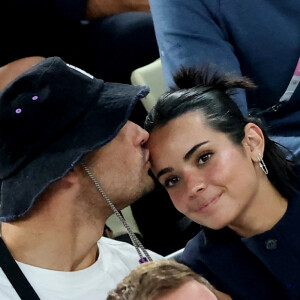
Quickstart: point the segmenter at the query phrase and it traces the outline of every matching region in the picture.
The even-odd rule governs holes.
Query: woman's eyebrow
[[[190,149],[185,155],[183,159],[185,160],[183,161],[186,161],[190,159],[190,158],[197,149],[203,145],[209,142],[209,140],[205,141],[201,143],[197,144]]]
[[[184,159],[185,161],[189,159],[196,150],[203,145],[207,144],[210,141],[208,140],[203,142],[202,142],[194,146],[185,154]],[[166,167],[158,172],[156,176],[157,178],[157,179],[161,176],[169,172],[171,172],[175,170],[171,167]]]
[[[161,170],[157,173],[157,179],[161,176],[169,172],[172,172],[174,169],[170,167],[166,167],[168,168],[165,168]]]

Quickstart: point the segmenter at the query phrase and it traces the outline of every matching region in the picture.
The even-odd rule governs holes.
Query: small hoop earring
[[[261,168],[266,175],[268,174],[268,170],[261,156],[261,153],[258,153],[258,159],[260,168]]]

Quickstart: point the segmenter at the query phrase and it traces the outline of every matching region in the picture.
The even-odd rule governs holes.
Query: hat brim
[[[100,96],[88,109],[78,122],[70,129],[63,133],[61,138],[53,143],[32,161],[26,165],[23,169],[13,176],[2,181],[1,194],[0,221],[5,222],[11,221],[25,215],[32,207],[38,196],[52,183],[57,181],[62,178],[81,160],[84,155],[109,143],[118,133],[128,120],[131,113],[136,103],[147,95],[149,91],[148,87],[137,86],[115,83],[105,83]]]

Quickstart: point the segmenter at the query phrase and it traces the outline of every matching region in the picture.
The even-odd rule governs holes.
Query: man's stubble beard
[[[143,180],[140,180],[139,185],[138,187],[134,186],[134,192],[133,190],[129,190],[126,197],[125,197],[124,193],[117,201],[112,201],[115,202],[115,204],[118,210],[120,210],[134,203],[144,196],[148,194],[154,189],[155,185],[154,181],[151,176],[147,174],[147,178],[143,178]],[[129,186],[125,185],[125,190],[127,190]],[[145,174],[142,175],[145,176]],[[147,182],[144,181],[146,180]]]

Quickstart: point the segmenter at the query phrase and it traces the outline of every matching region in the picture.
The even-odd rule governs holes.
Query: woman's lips
[[[200,206],[200,207],[195,210],[197,212],[204,212],[210,209],[210,207],[214,205],[219,199],[222,194],[220,194],[216,196],[207,201],[203,202],[205,203]]]

